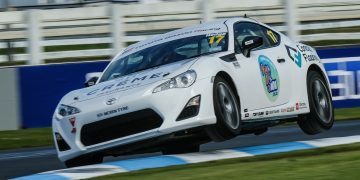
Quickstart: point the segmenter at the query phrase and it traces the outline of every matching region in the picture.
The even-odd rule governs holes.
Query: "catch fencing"
[[[262,22],[270,24],[280,31],[292,30],[296,39],[309,42],[327,40],[352,40],[360,39],[360,33],[354,32],[341,33],[337,32],[320,32],[296,36],[300,30],[304,31],[337,28],[346,28],[360,26],[360,0],[303,0],[299,1],[271,0],[194,0],[192,1],[179,1],[148,4],[109,4],[100,6],[59,9],[34,9],[23,11],[14,11],[0,12],[0,49],[9,49],[8,54],[0,55],[0,62],[13,61],[26,61],[30,64],[42,64],[44,60],[80,58],[97,58],[111,57],[129,44],[172,30],[216,19],[235,17],[241,17],[245,14]]]

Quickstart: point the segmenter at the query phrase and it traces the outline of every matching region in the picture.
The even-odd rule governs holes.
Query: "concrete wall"
[[[20,118],[18,100],[18,88],[17,73],[17,69],[13,68],[4,68],[0,69],[0,130],[14,130],[19,128],[19,120]]]

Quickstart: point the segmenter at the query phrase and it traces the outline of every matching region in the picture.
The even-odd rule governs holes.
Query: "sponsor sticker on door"
[[[265,56],[261,55],[260,55],[258,59],[259,65],[262,81],[263,86],[266,94],[269,100],[272,102],[276,101],[277,97],[278,99],[280,83],[279,78],[278,72],[276,68],[269,58]]]

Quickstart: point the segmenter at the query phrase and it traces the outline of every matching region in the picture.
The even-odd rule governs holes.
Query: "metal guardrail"
[[[196,0],[192,1],[185,1],[165,2],[150,4],[110,4],[103,6],[60,9],[17,11],[0,12],[0,41],[10,41],[13,48],[26,47],[27,54],[14,54],[12,60],[32,60],[28,63],[35,64],[42,63],[44,59],[68,58],[73,57],[111,56],[125,47],[127,43],[139,41],[159,33],[192,25],[205,21],[221,18],[237,17],[246,14],[263,22],[275,25],[279,30],[284,31],[289,29],[295,32],[299,30],[309,30],[329,28],[352,27],[360,25],[360,0],[305,0],[297,1],[297,8],[285,8],[287,0],[269,0],[265,1],[255,0]],[[337,34],[333,33],[320,33],[309,35],[301,35],[296,39],[308,41],[347,39],[360,39],[360,33]],[[69,51],[43,52],[43,46],[81,45],[84,44],[110,44],[112,48]],[[8,56],[0,55],[0,62],[8,61]],[[4,43],[0,43],[0,49],[9,46]],[[289,23],[294,21],[296,29]],[[301,25],[296,26],[297,21],[301,21]],[[289,26],[283,26],[286,21]],[[292,16],[296,12],[296,16]]]

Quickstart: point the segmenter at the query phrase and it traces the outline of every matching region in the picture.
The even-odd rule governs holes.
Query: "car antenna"
[[[255,19],[250,17],[245,13],[243,17],[243,18],[247,18],[255,21],[255,22],[259,22]]]

